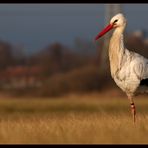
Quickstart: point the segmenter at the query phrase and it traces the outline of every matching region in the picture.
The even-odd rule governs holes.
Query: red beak
[[[113,29],[113,24],[110,24],[102,30],[95,38],[95,40],[99,39],[99,38],[112,29]]]

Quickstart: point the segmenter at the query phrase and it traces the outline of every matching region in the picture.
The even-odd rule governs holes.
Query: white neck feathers
[[[109,55],[110,65],[112,78],[114,75],[120,67],[121,61],[125,51],[123,39],[123,33],[122,35],[123,30],[120,29],[119,31],[118,27],[114,32],[112,36],[110,42],[109,51]]]

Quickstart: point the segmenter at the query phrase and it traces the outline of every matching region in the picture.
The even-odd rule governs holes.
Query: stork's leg
[[[133,120],[135,124],[136,118],[136,111],[135,104],[133,103],[131,103],[131,111],[133,116]]]
[[[128,99],[130,100],[131,114],[132,113],[134,124],[136,120],[136,109],[133,99],[133,97],[129,96],[128,95]]]

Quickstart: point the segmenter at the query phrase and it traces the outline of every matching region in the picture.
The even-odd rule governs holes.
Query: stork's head
[[[96,36],[95,40],[99,39],[99,38],[109,31],[114,28],[120,28],[118,27],[123,28],[125,28],[126,24],[126,20],[123,14],[120,13],[111,18],[110,23],[107,27],[106,27]]]

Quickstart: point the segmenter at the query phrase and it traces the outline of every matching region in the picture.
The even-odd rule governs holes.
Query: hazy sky
[[[15,45],[19,44],[24,46],[27,53],[31,53],[39,50],[43,48],[52,43],[57,41],[69,46],[72,46],[74,41],[76,37],[85,38],[83,39],[93,40],[96,35],[104,26],[104,18],[105,10],[104,4],[0,4],[0,39],[11,43]],[[148,4],[122,4],[123,10],[128,20],[127,31],[132,31],[142,29],[148,30]]]

